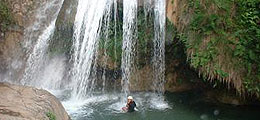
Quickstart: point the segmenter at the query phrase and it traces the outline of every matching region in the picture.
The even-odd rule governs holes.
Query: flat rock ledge
[[[0,83],[0,120],[47,120],[51,119],[51,117],[55,116],[56,120],[70,120],[70,118],[64,108],[60,102],[55,96],[44,90],[38,89],[31,87],[27,87],[23,86],[13,85],[6,83]]]

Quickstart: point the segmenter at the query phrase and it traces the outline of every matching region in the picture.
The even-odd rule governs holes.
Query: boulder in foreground
[[[48,92],[47,91],[34,88],[30,87],[21,86],[13,85],[6,83],[0,83],[0,120],[47,120],[55,118],[57,120],[70,120],[70,119],[67,113],[62,105],[57,98]]]

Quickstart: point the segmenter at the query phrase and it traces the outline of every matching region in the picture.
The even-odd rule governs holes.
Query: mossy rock
[[[0,32],[6,32],[4,31],[8,30],[8,28],[13,22],[10,10],[8,9],[10,8],[8,8],[6,3],[2,1],[0,1]]]

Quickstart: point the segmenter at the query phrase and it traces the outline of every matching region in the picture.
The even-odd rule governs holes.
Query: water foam
[[[83,100],[75,99],[70,99],[66,101],[62,102],[63,105],[70,115],[75,116],[81,116],[84,114],[84,116],[89,116],[94,112],[92,111],[98,111],[103,108],[111,114],[118,114],[125,113],[122,111],[122,107],[125,107],[127,100],[126,98],[122,98],[124,97],[124,93],[122,93],[116,94],[115,92],[115,94],[111,94],[97,95],[89,97]],[[132,94],[137,105],[138,112],[143,112],[149,110],[156,110],[163,111],[161,110],[171,109],[171,107],[168,103],[168,102],[164,100],[164,96],[162,96],[158,97],[158,95],[153,93],[148,92],[150,93],[140,92],[142,93],[138,93]],[[101,108],[97,107],[95,106],[101,106]],[[88,114],[86,115],[85,113],[88,112]]]

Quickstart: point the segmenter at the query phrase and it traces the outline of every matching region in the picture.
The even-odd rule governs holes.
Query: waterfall
[[[48,42],[50,39],[50,38],[54,31],[55,27],[55,19],[43,32],[43,33],[39,38],[37,41],[36,46],[35,44],[34,48],[27,61],[27,66],[25,70],[25,73],[21,82],[25,85],[31,85],[38,86],[37,83],[39,83],[38,78],[39,71],[44,63],[44,56],[47,50],[48,46]]]
[[[74,63],[72,72],[73,90],[72,96],[73,95],[78,99],[82,99],[86,96],[91,94],[94,89],[95,85],[95,79],[91,78],[91,71],[93,67],[93,62],[95,61],[94,57],[97,49],[100,36],[101,28],[104,14],[110,14],[110,12],[106,12],[108,6],[111,6],[111,0],[79,0],[77,12],[74,24],[73,47],[73,63]]]
[[[152,61],[153,75],[153,81],[152,79],[153,86],[152,86],[154,91],[160,93],[164,91],[165,75],[165,35],[166,13],[166,1],[164,0],[148,0],[144,1],[144,11],[145,17],[150,17],[152,11],[153,13],[154,11],[154,23],[153,56]],[[123,90],[126,94],[129,93],[129,86],[131,85],[130,81],[137,78],[133,75],[136,71],[135,61],[136,51],[137,35],[136,37],[137,30],[136,26],[137,20],[137,10],[138,4],[137,6],[138,1],[136,0],[124,0],[123,3],[124,6],[123,11],[124,13],[123,18],[124,16],[123,23],[123,35],[122,58],[122,66],[121,64],[122,72],[122,86]],[[139,80],[134,80],[137,81]]]
[[[122,80],[121,85],[122,83],[122,89],[125,94],[129,93],[129,89],[130,79],[134,78],[133,77],[133,73],[135,69],[134,66],[135,49],[135,45],[137,41],[136,35],[137,31],[137,13],[138,1],[136,0],[124,0],[123,3],[123,36],[122,55],[121,67],[122,71]]]
[[[40,35],[42,35],[44,30],[47,29],[47,28],[53,20],[54,21],[58,16],[58,14],[63,4],[63,1],[65,0],[50,0],[52,1],[47,1],[47,2],[42,5],[44,6],[39,7],[36,12],[35,20],[34,21],[30,26],[25,29],[25,38],[24,36],[25,42],[23,43],[24,45],[24,47],[28,49],[28,54],[30,54],[32,49],[34,49],[34,45],[37,44]]]
[[[118,33],[117,24],[118,26],[117,22],[118,16],[117,17],[118,13],[118,7],[117,0],[114,0],[114,12],[113,10],[114,14],[113,12],[114,16],[113,15],[114,23],[114,44],[113,49],[114,49],[113,53],[114,51],[114,55],[115,61],[114,68],[117,68],[119,63],[117,62],[118,58],[120,60],[117,55],[118,54],[117,49],[118,44],[117,42],[118,38],[117,38],[118,36],[117,31]],[[114,72],[113,77],[114,78],[116,78],[116,75],[118,75],[118,73],[116,69],[112,72]],[[116,90],[116,84],[114,84],[113,89]]]
[[[109,56],[107,51],[108,47],[111,47],[111,39],[115,42],[113,45],[115,57],[117,54],[116,48],[120,43],[116,40],[122,38],[121,77],[122,77],[121,82],[122,91],[125,95],[129,94],[133,86],[138,84],[138,77],[136,77],[137,67],[137,62],[136,60],[139,41],[137,36],[138,34],[137,26],[138,20],[138,0],[123,0],[123,10],[122,19],[118,16],[119,12],[118,5],[118,0],[78,0],[78,5],[74,23],[73,40],[72,50],[70,62],[73,66],[70,70],[70,86],[72,90],[71,97],[80,100],[84,99],[88,96],[92,96],[97,88],[104,93],[109,84],[108,83],[106,70],[108,69],[107,64]],[[47,4],[45,10],[52,5],[51,7],[59,5],[59,8],[52,17],[47,17],[44,21],[51,21],[39,36],[28,58],[24,75],[21,81],[22,84],[46,88],[47,89],[56,87],[55,82],[60,85],[63,83],[52,80],[44,80],[40,75],[47,75],[51,72],[43,69],[52,69],[59,66],[59,69],[52,70],[58,72],[56,73],[63,77],[63,68],[65,63],[65,59],[59,59],[63,62],[56,63],[57,59],[52,62],[54,64],[47,64],[47,61],[53,61],[48,59],[47,53],[49,42],[52,37],[55,30],[55,25],[57,17],[63,1],[57,3]],[[165,0],[159,1],[148,0],[143,3],[145,17],[150,17],[154,16],[154,30],[152,66],[153,70],[152,88],[156,92],[160,93],[164,91],[165,67],[165,40],[166,2]],[[97,73],[100,66],[99,56],[103,58],[102,75]],[[121,29],[116,27],[122,20],[123,26]],[[103,42],[104,48],[100,52],[100,42]],[[54,77],[54,79],[62,80],[62,77]],[[116,32],[122,30],[122,36]],[[111,37],[111,29],[115,30],[114,31]],[[98,74],[99,75],[101,79],[97,79]],[[114,23],[110,22],[114,19]],[[43,15],[47,15],[45,12]]]
[[[117,13],[118,7],[117,0],[114,0],[114,17],[113,15],[114,19],[114,31],[115,29],[114,34],[114,44],[115,42],[114,47],[115,60],[119,59],[117,57],[117,53],[116,49],[117,43],[116,44],[117,38],[117,17],[118,11]],[[116,63],[115,66],[116,68]]]
[[[116,45],[117,47],[116,39],[118,39],[117,28],[118,0],[100,0],[96,1],[90,0],[79,0],[76,14],[74,24],[72,55],[71,60],[73,64],[71,71],[71,81],[72,95],[76,98],[80,99],[92,94],[97,85],[97,79],[93,78],[98,75],[97,70],[99,55],[99,44],[101,37],[104,40],[103,59],[104,64],[101,79],[101,88],[104,93],[107,81],[106,71],[107,67],[106,65],[108,60],[107,47],[108,42],[111,36],[109,37],[110,28],[114,27],[114,53],[116,56]],[[138,40],[137,39],[137,28],[138,0],[123,0],[123,30],[122,53],[121,64],[122,78],[121,83],[122,91],[126,94],[130,94],[131,81],[138,82],[138,78],[134,75],[137,70],[136,58]],[[157,92],[164,92],[165,66],[165,32],[166,10],[166,0],[145,0],[143,4],[145,17],[151,17],[152,11],[154,14],[154,23],[153,56],[152,60],[153,72],[153,90]],[[59,8],[52,17],[47,17],[43,20],[48,21],[47,18],[52,21],[41,34],[38,38],[27,61],[27,66],[21,83],[25,85],[39,86],[43,85],[40,79],[39,73],[43,72],[42,68],[46,63],[43,61],[47,59],[46,51],[47,52],[49,41],[54,32],[56,20],[63,1],[59,2],[51,2],[40,10],[46,10],[50,7],[59,6]],[[39,28],[41,17],[42,19],[48,14],[43,11],[42,15],[39,13],[37,23],[33,30],[36,31],[37,25]],[[114,26],[110,26],[112,18],[114,18]],[[111,16],[113,12],[114,16]]]
[[[165,33],[166,15],[166,0],[155,0],[154,7],[155,20],[154,21],[154,29],[155,33],[154,40],[153,61],[153,68],[154,74],[153,79],[154,91],[159,92],[164,92],[165,73]]]
[[[147,21],[147,17],[149,16],[150,13],[151,15],[152,9],[153,0],[146,0],[142,1],[144,2],[144,13]]]
[[[114,85],[115,87],[122,87],[120,95],[116,90],[116,94],[113,99],[121,101],[114,104],[121,108],[121,105],[125,104],[125,96],[128,95],[135,85],[138,86],[139,83],[148,83],[153,91],[146,102],[151,104],[154,108],[167,108],[168,106],[163,97],[158,97],[158,92],[161,96],[164,91],[165,75],[165,35],[166,13],[166,0],[144,0],[142,5],[139,0],[78,0],[77,10],[73,27],[73,42],[69,60],[60,58],[52,60],[48,59],[47,52],[50,40],[54,33],[56,20],[63,1],[58,3],[60,3],[59,11],[56,11],[53,17],[48,17],[49,23],[50,22],[37,39],[37,40],[29,55],[27,62],[27,66],[22,81],[21,79],[22,84],[42,87],[47,89],[56,87],[56,83],[62,86],[62,78],[60,77],[55,77],[56,81],[52,79],[42,79],[41,75],[49,77],[52,72],[56,72],[60,76],[64,76],[63,74],[65,63],[72,64],[69,69],[69,79],[67,83],[69,84],[70,90],[60,93],[63,94],[71,94],[65,97],[72,109],[76,106],[83,106],[90,103],[89,101],[101,101],[98,92],[102,92],[101,96],[106,95],[107,89],[110,85]],[[144,16],[146,21],[146,29],[153,29],[154,36],[150,35],[145,41],[138,41],[138,35],[144,28],[140,28],[136,27],[141,23],[138,19],[138,13],[142,12],[138,11],[138,7],[144,7]],[[144,67],[137,63],[138,51],[141,44],[144,46],[145,51],[152,50],[152,58],[151,55],[139,58],[146,60]],[[145,67],[149,65],[148,70],[152,66],[151,78],[150,81],[139,81],[140,76],[137,72]],[[121,71],[121,86],[117,86],[118,82],[109,83],[108,74],[118,74],[110,72],[113,71]],[[111,56],[110,52],[111,48],[114,49],[113,54],[116,60],[120,60],[121,59],[121,69],[117,66],[120,62],[114,61],[112,70],[109,61]],[[123,4],[123,12],[120,7],[121,3]],[[121,58],[118,58],[117,54],[121,54]],[[52,5],[58,5],[55,1]],[[120,79],[120,76],[117,76],[116,80]],[[109,99],[111,98],[106,96],[105,99]],[[153,44],[153,48],[148,46]],[[139,95],[137,99],[141,101]],[[50,70],[48,71],[44,70],[45,68]],[[140,55],[145,54],[140,52]],[[112,45],[110,41],[114,42]],[[118,46],[120,48],[117,52]],[[45,16],[46,12],[42,15]]]
[[[28,34],[27,39],[28,39],[26,45],[30,45],[33,40],[31,39],[35,38],[33,33],[41,30],[40,26],[44,23],[42,22],[51,21],[51,23],[49,24],[38,38],[35,45],[34,46],[31,53],[29,53],[29,56],[27,60],[25,71],[23,77],[20,82],[24,85],[27,85],[39,87],[43,87],[47,88],[47,86],[41,86],[46,83],[47,85],[46,81],[40,78],[42,78],[41,76],[43,71],[41,71],[44,66],[46,58],[46,53],[49,45],[49,41],[54,32],[55,28],[55,23],[59,12],[62,6],[63,2],[63,0],[62,0],[58,2],[57,1],[53,1],[40,8],[37,15],[37,19],[33,26],[29,27],[26,32]],[[57,11],[49,16],[46,12],[46,10],[54,8],[57,7]],[[48,81],[51,82],[47,84],[53,84],[54,84],[53,81]]]
[[[103,82],[102,80],[102,92],[105,92],[106,82],[106,73],[108,58],[108,51],[107,51],[109,36],[109,32],[111,20],[112,10],[112,6],[114,1],[112,0],[108,1],[110,2],[107,6],[105,11],[104,20],[104,32],[103,30],[104,40],[105,40],[104,43],[104,59],[103,63],[104,62],[102,78]]]

